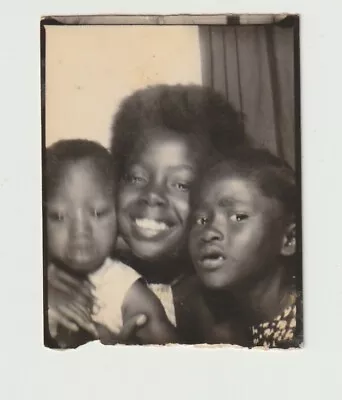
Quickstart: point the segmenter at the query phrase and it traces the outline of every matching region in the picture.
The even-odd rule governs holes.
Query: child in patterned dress
[[[265,150],[246,148],[233,153],[226,159],[212,167],[201,184],[197,196],[194,196],[194,216],[190,236],[190,250],[196,271],[203,285],[219,299],[221,305],[226,302],[228,311],[235,304],[236,314],[241,316],[241,322],[249,333],[249,345],[254,346],[275,347],[298,347],[301,341],[301,336],[299,330],[301,322],[301,306],[300,297],[293,279],[295,275],[293,259],[296,251],[296,213],[297,209],[295,175],[292,169],[285,163]],[[216,322],[212,319],[212,330]]]

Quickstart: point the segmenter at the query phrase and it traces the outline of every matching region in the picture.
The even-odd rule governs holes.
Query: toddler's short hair
[[[63,173],[67,167],[75,163],[85,160],[91,161],[98,172],[100,172],[103,177],[110,182],[115,182],[115,175],[113,159],[109,151],[97,142],[81,139],[73,139],[71,140],[61,140],[53,144],[46,149],[45,156],[45,162],[43,174],[45,181],[47,193],[48,195],[54,191],[58,186]]]

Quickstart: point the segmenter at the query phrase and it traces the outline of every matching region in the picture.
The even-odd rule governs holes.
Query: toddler
[[[108,258],[116,239],[115,176],[112,158],[107,150],[95,142],[83,140],[67,140],[58,142],[47,149],[45,170],[46,176],[46,195],[45,199],[48,261],[54,268],[58,268],[88,283],[92,296],[89,312],[93,336],[99,338],[105,342],[115,342],[115,338],[125,322],[134,315],[145,314],[149,322],[139,332],[142,341],[152,343],[163,343],[175,341],[174,331],[166,316],[162,306],[159,301],[143,283],[140,274],[118,260]],[[63,304],[53,301],[52,287],[48,294],[49,302],[49,330],[61,347],[73,346],[70,342],[72,336],[58,335],[57,323],[59,310],[65,314],[75,311],[86,314],[76,303]]]

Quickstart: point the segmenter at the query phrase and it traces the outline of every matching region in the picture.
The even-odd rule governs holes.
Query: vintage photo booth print
[[[54,348],[74,348],[93,340],[108,344],[233,344],[247,347],[296,348],[303,344],[303,312],[301,232],[301,175],[299,17],[295,15],[137,16],[50,16],[41,19],[42,137],[44,264],[44,307],[45,345]]]

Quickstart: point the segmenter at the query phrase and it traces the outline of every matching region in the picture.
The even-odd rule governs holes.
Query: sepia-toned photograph
[[[252,349],[292,349],[303,347],[302,238],[300,92],[300,20],[298,15],[240,15],[157,16],[58,16],[41,18],[42,198],[43,232],[44,345],[54,349],[73,349],[92,341],[108,345],[234,345]]]

